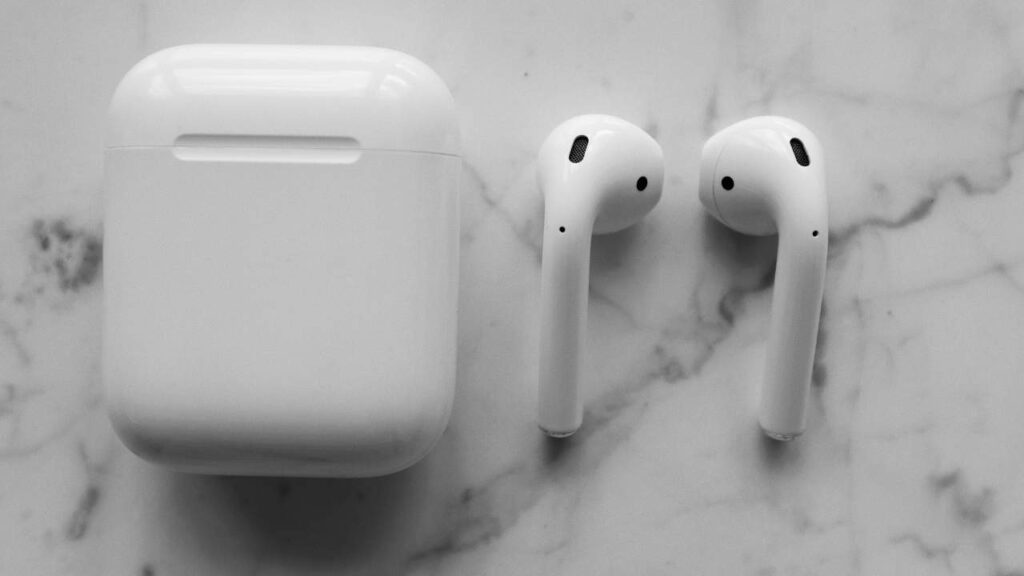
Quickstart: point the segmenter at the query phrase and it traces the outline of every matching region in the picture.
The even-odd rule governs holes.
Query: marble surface
[[[1024,184],[1024,5],[1014,2],[563,2],[183,2],[2,0],[0,24],[0,574],[494,574],[1023,575],[1024,561]],[[119,78],[137,59],[164,46],[200,42],[371,44],[396,48],[421,57],[449,83],[458,104],[465,151],[458,390],[451,424],[437,449],[420,464],[395,476],[357,481],[197,477],[168,472],[140,461],[120,445],[104,416],[98,362],[102,276],[102,137],[106,104]],[[734,121],[763,112],[793,116],[815,130],[827,152],[831,221],[829,266],[808,434],[789,446],[760,437],[753,411],[765,342],[776,243],[732,234],[704,216],[695,192],[700,148],[707,136]],[[668,163],[664,200],[640,227],[594,241],[583,430],[569,442],[547,441],[534,426],[541,201],[535,182],[535,151],[551,127],[584,111],[617,114],[646,127],[663,145]]]

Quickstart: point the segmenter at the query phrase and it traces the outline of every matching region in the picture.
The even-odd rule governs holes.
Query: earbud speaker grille
[[[797,163],[802,166],[807,166],[811,163],[802,141],[797,138],[791,138],[790,143]]]
[[[580,135],[574,139],[569,155],[570,162],[574,163],[578,163],[582,161],[585,155],[589,140],[586,136]]]

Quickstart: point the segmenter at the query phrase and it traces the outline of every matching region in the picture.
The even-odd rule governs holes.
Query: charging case
[[[412,465],[432,449],[448,423],[455,385],[458,252],[458,186],[461,164],[453,99],[441,79],[422,62],[396,51],[368,47],[197,45],[167,49],[147,57],[130,70],[117,88],[110,108],[106,150],[103,375],[110,418],[121,440],[141,458],[183,471],[215,474],[362,477],[391,473]]]

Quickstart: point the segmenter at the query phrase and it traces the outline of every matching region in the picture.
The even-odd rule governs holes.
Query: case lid
[[[458,132],[452,96],[439,76],[421,61],[397,51],[367,47],[244,45],[187,45],[162,50],[142,60],[130,70],[118,86],[111,105],[106,144],[108,148],[170,146],[197,139],[204,141],[252,137],[304,147],[326,143],[361,149],[422,152],[459,155]]]

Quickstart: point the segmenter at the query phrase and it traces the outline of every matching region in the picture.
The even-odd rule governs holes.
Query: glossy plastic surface
[[[540,335],[540,366],[538,400],[538,424],[549,436],[564,437],[573,434],[583,423],[579,384],[584,357],[583,343],[587,316],[591,235],[618,231],[636,223],[654,208],[661,196],[664,171],[661,147],[647,133],[629,122],[612,116],[587,115],[574,118],[557,127],[542,145],[539,158],[539,183],[545,198],[545,225],[543,242]],[[590,140],[581,162],[572,162],[569,158],[573,143],[580,135]]]
[[[265,140],[267,122],[247,134],[239,123],[226,135],[183,120],[183,128],[207,135],[180,147],[166,142],[108,148],[106,169],[104,378],[111,421],[125,444],[145,459],[184,471],[225,474],[320,476],[371,476],[394,472],[415,463],[431,449],[446,427],[454,392],[458,255],[458,181],[462,160],[452,154],[321,145],[324,137],[345,143],[344,113],[337,112],[329,134],[285,127],[293,118],[284,111],[277,129],[291,140]],[[152,113],[187,108],[160,105]],[[115,100],[114,122],[124,120]],[[344,109],[345,95],[339,87],[338,106]],[[298,91],[292,105],[305,104]],[[224,60],[213,60],[210,66],[228,66]],[[331,48],[334,59],[347,49]],[[354,126],[369,122],[360,116]]]
[[[237,137],[255,147],[266,145],[305,148],[336,147],[459,154],[458,130],[452,98],[443,81],[425,63],[395,50],[367,47],[244,45],[185,45],[162,50],[143,59],[126,74],[116,91],[111,105],[106,144],[110,148],[183,144],[178,139],[209,139]]]
[[[779,234],[779,242],[764,381],[761,390],[760,425],[767,435],[780,440],[790,440],[802,434],[806,426],[806,408],[811,379],[825,278],[828,237],[828,205],[825,187],[825,160],[821,145],[811,131],[793,120],[779,117],[756,117],[731,125],[712,137],[705,145],[702,158],[700,196],[702,203],[717,220],[740,232],[757,235]],[[800,164],[791,143],[794,138],[799,139],[810,161],[806,167]]]

